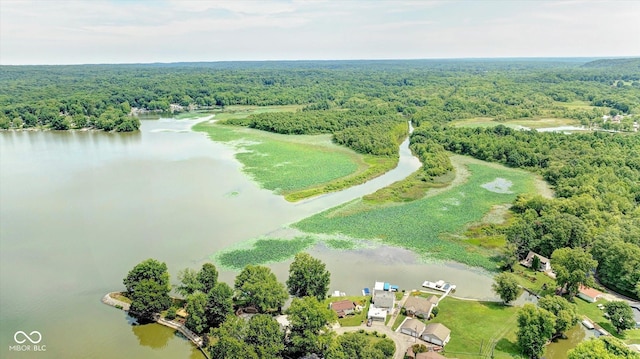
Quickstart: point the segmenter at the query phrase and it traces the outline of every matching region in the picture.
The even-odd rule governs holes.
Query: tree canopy
[[[279,311],[288,297],[287,292],[283,284],[279,282],[269,267],[248,265],[236,276],[234,287],[236,292],[235,299],[238,304],[242,306],[255,307],[259,312],[264,313],[275,312]]]
[[[520,291],[520,289],[515,275],[508,272],[504,272],[499,274],[494,278],[495,282],[492,286],[494,292],[498,294],[505,304],[506,304],[516,299]]]
[[[295,257],[289,268],[289,277],[286,283],[289,290],[289,294],[300,297],[309,296],[315,296],[318,300],[322,300],[326,297],[330,281],[330,274],[326,269],[325,264],[319,260],[314,258],[307,253],[302,252],[295,255]]]

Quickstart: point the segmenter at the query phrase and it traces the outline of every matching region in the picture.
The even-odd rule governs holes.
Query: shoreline
[[[165,326],[180,332],[187,339],[200,350],[207,359],[210,359],[209,355],[203,347],[203,339],[184,326],[183,324],[163,318],[158,315],[154,322],[161,325]],[[117,291],[115,292],[110,292],[104,295],[101,300],[102,303],[124,311],[128,312],[130,308],[130,304],[114,298],[111,295],[116,293],[121,294],[122,292]]]

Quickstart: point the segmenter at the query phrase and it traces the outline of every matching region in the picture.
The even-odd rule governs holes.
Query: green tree
[[[197,281],[201,284],[203,293],[208,293],[216,285],[218,278],[218,272],[214,264],[210,263],[205,263],[200,270],[197,275]]]
[[[207,304],[206,311],[207,321],[209,326],[215,328],[224,322],[227,316],[233,313],[233,290],[225,282],[219,282],[207,293]]]
[[[381,351],[385,357],[391,358],[394,354],[396,349],[394,341],[390,339],[386,338],[383,339],[375,344],[374,343],[374,347]]]
[[[166,264],[162,262],[162,263],[154,259],[147,259],[134,267],[122,281],[125,286],[128,294],[132,293],[135,287],[140,281],[145,279],[153,281],[166,288],[167,292],[170,290],[169,283],[169,273]]]
[[[556,274],[556,281],[559,286],[566,287],[570,298],[576,295],[580,284],[589,286],[591,282],[590,276],[592,272],[596,267],[598,263],[592,258],[591,254],[586,252],[581,248],[562,248],[554,251],[551,257],[552,266]]]
[[[212,358],[237,359],[258,359],[259,357],[250,345],[236,338],[227,336],[222,336],[210,349],[210,354]]]
[[[601,336],[603,337],[582,342],[568,352],[568,359],[591,359],[595,358],[602,359],[640,359],[640,354],[633,352],[621,341],[611,336]]]
[[[273,359],[280,358],[282,353],[285,348],[284,342],[285,334],[280,325],[273,317],[263,314],[259,314],[252,317],[249,322],[245,342],[253,347],[259,358],[264,359]]]
[[[518,312],[518,325],[517,338],[518,344],[525,355],[532,359],[536,359],[540,358],[543,352],[545,344],[551,339],[555,329],[555,319],[553,314],[544,309],[538,308],[531,304],[525,304],[523,308]]]
[[[155,314],[168,308],[171,302],[168,294],[170,290],[169,281],[169,276],[166,264],[153,259],[147,259],[134,267],[123,280],[125,286],[127,291],[127,297],[132,300],[130,311],[131,314],[139,319],[147,321],[153,320]]]
[[[186,311],[188,315],[186,319],[185,326],[199,335],[208,332],[209,327],[206,316],[207,295],[199,291],[197,291],[187,296],[186,301]]]
[[[203,291],[202,286],[197,277],[198,273],[193,269],[187,268],[178,272],[177,276],[180,283],[175,289],[178,293],[184,296],[188,296],[198,291]]]
[[[518,283],[516,278],[514,274],[505,272],[499,274],[494,278],[495,282],[492,286],[494,292],[499,295],[502,300],[506,304],[516,299],[520,291]]]
[[[633,310],[628,303],[621,301],[612,301],[605,303],[605,311],[609,316],[609,318],[612,324],[616,329],[618,333],[620,333],[625,330],[635,328],[635,322],[633,312]]]
[[[167,287],[160,284],[155,281],[147,279],[143,279],[135,285],[131,292],[127,296],[132,300],[129,313],[140,320],[145,321],[153,321],[156,314],[168,308],[171,304],[171,300],[169,296]]]
[[[305,252],[296,254],[296,255],[289,268],[289,277],[286,283],[289,290],[289,294],[300,297],[309,296],[313,296],[321,300],[326,297],[330,281],[330,273],[327,271],[324,263]]]
[[[541,266],[541,262],[539,257],[538,256],[534,256],[532,260],[531,267],[532,270],[537,271],[539,270]]]
[[[558,336],[578,323],[578,319],[576,305],[559,296],[544,296],[538,300],[538,306],[548,311],[554,315],[556,319],[555,326],[555,336]]]
[[[250,345],[245,342],[247,336],[248,324],[244,319],[233,315],[229,315],[221,326],[212,331],[213,336],[217,337],[217,341],[210,349],[210,353],[213,358],[250,359],[259,358],[255,351]]]
[[[331,341],[331,333],[328,329],[327,325],[336,320],[336,316],[334,312],[314,297],[304,297],[302,298],[295,298],[287,310],[288,317],[290,322],[290,351],[294,354],[300,356],[308,354],[321,354],[328,348]]]
[[[284,285],[278,281],[276,277],[268,267],[248,265],[238,275],[235,280],[234,287],[236,291],[236,300],[239,305],[255,307],[259,312],[263,313],[276,312],[281,308],[288,296]]]

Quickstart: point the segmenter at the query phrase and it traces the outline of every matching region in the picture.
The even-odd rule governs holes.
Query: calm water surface
[[[211,141],[205,135],[187,130],[195,121],[162,119],[142,122],[141,132],[133,134],[114,134],[98,132],[0,132],[0,358],[96,358],[119,357],[154,358],[202,358],[201,354],[171,330],[158,325],[133,326],[126,314],[99,302],[106,292],[123,289],[122,279],[134,265],[149,257],[166,262],[174,280],[178,271],[186,267],[199,268],[212,253],[237,243],[269,233],[278,233],[288,224],[344,201],[406,176],[416,166],[411,160],[401,161],[401,168],[377,184],[363,186],[347,194],[329,195],[299,204],[287,203],[284,199],[258,187],[244,176],[231,148]],[[445,279],[458,285],[458,295],[486,299],[495,298],[490,289],[491,279],[486,274],[460,265],[420,263],[412,252],[386,247],[337,252],[318,245],[310,251],[325,262],[332,274],[331,289],[357,295],[364,286],[371,287],[374,280],[384,280],[408,289],[418,288],[424,280]],[[40,331],[46,351],[34,353],[10,351],[16,331]],[[281,281],[285,281],[290,261],[271,265]],[[232,283],[237,272],[222,271],[219,279]]]

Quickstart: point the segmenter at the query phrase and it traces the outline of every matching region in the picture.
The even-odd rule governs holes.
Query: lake
[[[256,237],[287,232],[286,225],[372,190],[385,183],[366,184],[353,192],[330,195],[295,204],[259,187],[244,175],[231,147],[210,141],[206,135],[188,130],[197,120],[142,120],[141,132],[118,134],[90,131],[61,132],[53,131],[0,131],[0,317],[0,358],[123,357],[150,358],[202,358],[201,354],[187,341],[174,334],[172,330],[155,324],[136,327],[124,313],[99,302],[106,292],[125,289],[121,280],[140,261],[151,257],[166,262],[174,283],[178,271],[187,267],[198,268],[215,252]],[[309,252],[324,261],[332,274],[330,291],[338,290],[355,295],[364,287],[372,287],[374,281],[387,281],[406,289],[418,289],[422,281],[443,279],[458,285],[457,295],[482,299],[493,299],[490,276],[480,270],[449,263],[422,263],[411,251],[389,247],[377,247],[337,252],[319,245]],[[41,333],[41,341],[30,345],[30,351],[15,351],[17,331]],[[405,160],[387,181],[392,182],[412,172],[415,164]],[[280,280],[285,282],[290,261],[270,265]],[[236,272],[221,270],[220,279],[232,285]]]

